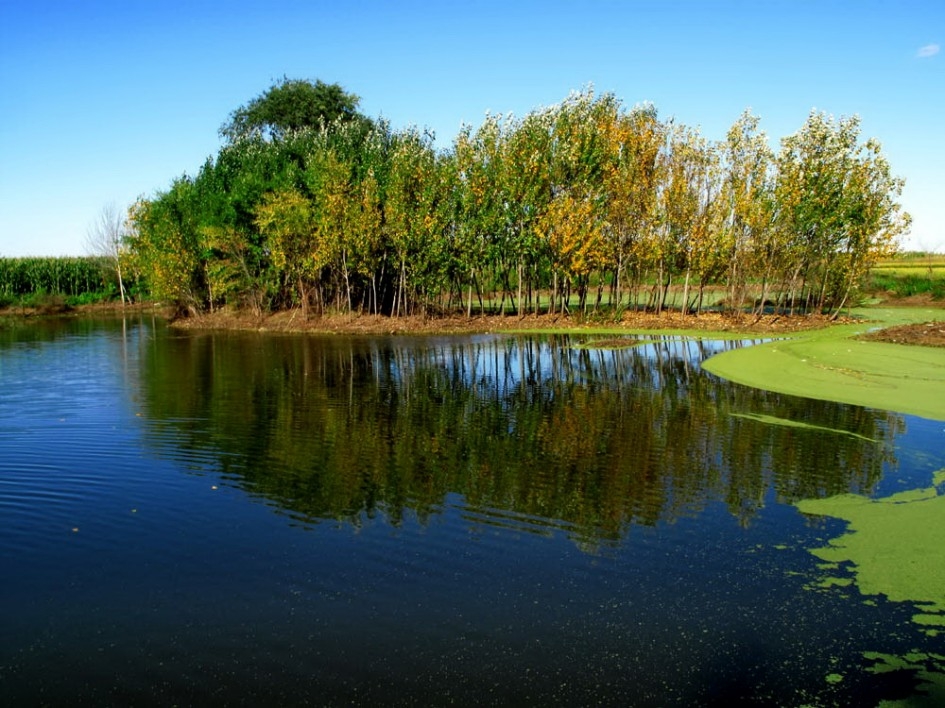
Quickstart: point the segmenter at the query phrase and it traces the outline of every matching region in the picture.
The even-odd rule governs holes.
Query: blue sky
[[[878,137],[895,173],[908,180],[902,201],[915,220],[905,248],[945,251],[945,53],[945,0],[779,0],[591,2],[492,2],[383,2],[209,1],[0,0],[0,256],[82,255],[88,228],[108,202],[123,208],[140,195],[152,195],[184,172],[193,174],[221,145],[217,130],[231,112],[284,76],[337,83],[362,97],[361,110],[372,117],[384,116],[395,128],[411,125],[433,129],[439,146],[448,147],[464,121],[478,127],[487,111],[520,116],[592,84],[597,92],[612,92],[628,106],[650,100],[663,116],[700,128],[706,137],[717,140],[747,107],[758,115],[775,148],[781,138],[800,129],[811,109],[861,117],[863,138]]]

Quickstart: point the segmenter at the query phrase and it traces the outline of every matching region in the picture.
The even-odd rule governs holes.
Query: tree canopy
[[[465,126],[448,149],[437,150],[426,132],[414,128],[398,129],[357,116],[357,99],[335,85],[284,80],[236,112],[224,132],[232,139],[193,176],[182,175],[165,191],[138,202],[131,210],[129,244],[137,275],[158,295],[189,311],[247,305],[257,312],[298,307],[305,313],[334,309],[395,315],[447,310],[552,311],[675,307],[693,315],[724,297],[724,306],[736,312],[838,310],[853,297],[873,261],[892,252],[911,222],[898,203],[904,180],[893,175],[877,141],[860,139],[858,120],[813,112],[798,132],[781,140],[780,151],[772,150],[756,116],[746,111],[721,141],[712,141],[678,122],[661,120],[651,104],[627,109],[615,96],[586,90],[523,117],[488,116],[480,127]]]
[[[241,138],[256,135],[277,139],[282,137],[287,131],[305,128],[317,128],[337,122],[351,122],[365,118],[356,111],[360,100],[357,95],[347,92],[338,84],[328,84],[318,80],[313,83],[307,80],[282,78],[264,92],[230,114],[229,121],[220,128],[221,135],[231,141]]]

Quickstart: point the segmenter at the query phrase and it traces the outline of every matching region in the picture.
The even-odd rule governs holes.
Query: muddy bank
[[[449,334],[554,330],[629,332],[637,330],[761,335],[799,332],[826,327],[833,323],[827,316],[766,316],[761,318],[715,313],[684,316],[677,312],[650,313],[626,312],[618,320],[611,316],[585,317],[570,315],[491,315],[423,317],[419,316],[399,317],[336,314],[305,317],[297,310],[256,317],[246,312],[224,311],[173,320],[172,326],[189,329],[214,329],[353,334]]]
[[[945,321],[933,321],[932,322],[918,323],[895,326],[860,336],[862,340],[935,347],[945,347]]]

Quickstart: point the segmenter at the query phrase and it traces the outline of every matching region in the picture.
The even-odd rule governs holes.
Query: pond
[[[849,493],[879,498],[940,483],[945,461],[945,424],[884,411],[789,396],[733,385],[701,370],[700,361],[723,349],[751,344],[654,337],[621,348],[590,335],[395,337],[301,336],[175,331],[148,318],[51,321],[0,329],[0,599],[0,702],[4,705],[202,704],[311,705],[712,705],[874,705],[880,700],[934,695],[945,665],[945,635],[913,621],[916,605],[858,591],[843,563],[829,568],[816,553],[847,528],[843,519],[799,511],[798,502]]]

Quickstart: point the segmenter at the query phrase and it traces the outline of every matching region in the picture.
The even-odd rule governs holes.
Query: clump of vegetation
[[[436,150],[431,135],[414,128],[399,130],[357,114],[358,98],[336,85],[284,79],[236,111],[220,131],[228,143],[193,176],[181,175],[169,188],[131,206],[126,244],[130,265],[155,297],[194,313],[232,304],[261,312],[300,307],[304,313],[330,309],[400,315],[484,311],[491,301],[502,312],[558,312],[666,308],[698,313],[712,299],[735,311],[838,311],[860,291],[873,263],[890,253],[911,222],[898,203],[904,181],[893,175],[877,141],[860,139],[858,120],[812,112],[801,129],[772,151],[756,117],[746,111],[719,143],[706,140],[694,129],[660,118],[651,104],[626,109],[616,97],[587,90],[520,118],[489,115],[479,128],[465,127],[446,150]]]

